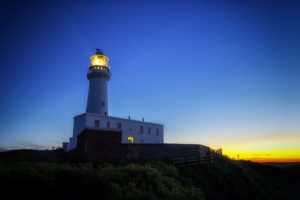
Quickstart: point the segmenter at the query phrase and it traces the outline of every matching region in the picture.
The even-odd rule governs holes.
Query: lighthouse
[[[164,132],[163,125],[161,124],[150,122],[146,122],[143,117],[142,120],[137,120],[130,118],[123,118],[110,116],[108,113],[108,85],[111,75],[108,57],[104,55],[104,53],[97,48],[95,54],[90,57],[90,61],[88,67],[87,78],[89,81],[88,97],[86,109],[86,112],[74,117],[73,136],[69,139],[69,143],[65,142],[64,144],[64,148],[70,150],[75,149],[78,144],[78,138],[84,134],[90,133],[94,135],[96,140],[84,145],[95,145],[101,147],[105,142],[107,146],[112,141],[116,142],[115,136],[119,135],[120,140],[119,143],[124,144],[162,144],[164,141]]]
[[[200,159],[195,162],[205,161],[207,164],[207,159],[203,160],[202,156],[211,158],[210,153],[212,152],[210,148],[202,145],[194,144],[164,144],[164,125],[160,123],[146,122],[143,117],[140,121],[129,117],[124,118],[108,115],[108,85],[111,75],[108,57],[101,51],[97,48],[96,51],[90,58],[87,71],[87,78],[89,82],[88,94],[86,112],[74,117],[73,131],[73,135],[69,138],[69,142],[63,142],[62,149],[75,152],[78,158],[94,162],[98,162],[122,160],[122,161],[131,160],[174,160],[174,158],[189,157],[195,157]]]
[[[98,49],[96,49],[96,53],[89,59],[91,59],[90,64],[88,70],[87,77],[89,81],[89,88],[87,105],[86,112],[88,113],[92,113],[97,114],[101,116],[108,116],[108,82],[110,79],[111,74],[110,71],[108,63],[108,59],[103,53],[103,52]]]

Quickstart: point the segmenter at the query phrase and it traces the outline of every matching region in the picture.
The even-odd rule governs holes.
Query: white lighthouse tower
[[[108,62],[108,58],[98,49],[96,49],[96,53],[92,57],[88,69],[87,77],[89,81],[89,88],[87,105],[85,113],[78,115],[74,117],[73,136],[69,139],[69,143],[65,142],[63,145],[65,149],[71,150],[77,147],[78,136],[82,133],[88,130],[93,131],[97,134],[104,134],[110,131],[121,133],[121,144],[131,143],[142,144],[140,143],[153,144],[160,144],[164,142],[164,134],[163,125],[142,120],[135,120],[128,118],[128,119],[117,117],[108,116],[108,82],[111,76],[110,69]]]
[[[89,80],[89,90],[88,97],[86,113],[92,113],[97,114],[101,116],[108,116],[108,93],[107,84],[110,79],[110,75],[111,76],[109,67],[108,63],[108,59],[103,53],[103,52],[98,49],[96,49],[96,54],[91,57],[91,60],[90,65],[88,71],[87,77]]]

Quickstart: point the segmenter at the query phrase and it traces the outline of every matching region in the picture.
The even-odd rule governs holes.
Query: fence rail
[[[214,153],[210,153],[212,154],[206,155],[193,156],[177,157],[172,159],[172,163],[177,166],[193,166],[203,164],[212,163],[214,160]]]

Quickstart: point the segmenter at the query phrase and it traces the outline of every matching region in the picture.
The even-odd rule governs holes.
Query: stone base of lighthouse
[[[77,154],[82,160],[90,162],[94,162],[135,161],[161,160],[169,162],[180,159],[184,158],[191,159],[191,158],[195,161],[204,163],[213,161],[213,153],[209,147],[203,145],[195,144],[121,144],[121,136],[122,132],[118,131],[110,130],[85,130],[79,134],[77,138],[78,144],[76,150]]]
[[[85,130],[80,134],[79,134],[77,139],[78,139],[77,147],[76,151],[83,157],[88,160],[99,161],[109,161],[120,160],[121,150],[121,138],[122,134],[121,131],[107,130]]]

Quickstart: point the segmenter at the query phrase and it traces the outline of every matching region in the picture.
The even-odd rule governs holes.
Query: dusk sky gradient
[[[109,82],[109,115],[123,117],[130,115],[132,119],[142,119],[165,124],[165,143],[198,143],[217,148],[222,147],[227,154],[233,157],[237,154],[242,158],[260,161],[281,159],[300,160],[300,2],[288,0],[260,1],[128,1],[0,1],[1,44],[0,49],[1,57],[0,90],[0,148],[47,148],[60,145],[72,135],[73,116],[85,112],[88,92],[88,81],[86,77],[90,56],[95,52],[95,48],[101,48],[110,60],[112,76]]]

